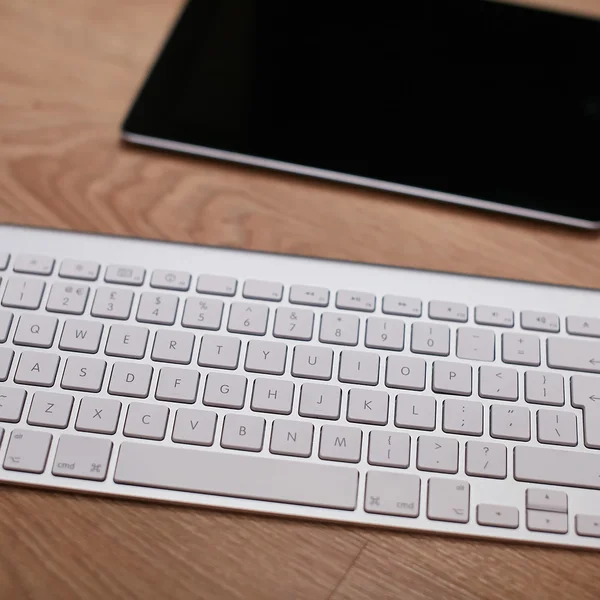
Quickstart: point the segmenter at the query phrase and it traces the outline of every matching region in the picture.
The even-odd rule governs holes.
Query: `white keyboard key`
[[[479,395],[483,398],[488,398],[515,401],[518,399],[518,372],[513,369],[498,367],[486,366],[479,368]]]
[[[340,353],[340,365],[338,378],[342,382],[369,385],[377,385],[379,378],[379,356],[374,353],[351,351],[344,351]]]
[[[577,423],[576,414],[564,411],[556,411],[541,409],[537,413],[537,438],[540,443],[568,446],[577,446]]]
[[[412,328],[411,351],[415,353],[444,356],[448,356],[450,352],[450,330],[448,326],[439,324],[419,323],[413,323]]]
[[[151,355],[152,360],[162,362],[181,364],[190,364],[192,357],[195,338],[194,333],[163,329],[159,329],[156,333]]]
[[[217,414],[211,411],[188,409],[181,409],[177,410],[172,437],[173,442],[207,446],[211,446],[214,441],[217,418]]]
[[[175,271],[158,269],[153,271],[150,282],[150,286],[154,288],[178,291],[188,291],[190,286],[191,276],[189,273],[182,271]]]
[[[169,413],[169,409],[163,405],[136,402],[132,402],[129,406],[124,424],[123,434],[128,437],[134,437],[153,440],[162,440],[165,436],[166,426]]]
[[[356,346],[358,343],[360,320],[356,315],[339,313],[327,312],[322,315],[321,320],[319,338],[321,342],[343,345]]]
[[[157,400],[190,403],[195,403],[200,379],[200,375],[197,371],[189,369],[169,368],[162,368],[159,373],[158,383],[155,395]]]
[[[227,414],[224,419],[223,429],[221,439],[221,446],[225,448],[256,452],[261,452],[263,445],[265,426],[265,419],[258,417],[242,415],[243,414]]]
[[[365,340],[365,347],[387,350],[400,351],[404,349],[404,331],[405,327],[403,322],[397,319],[393,319],[376,317],[370,317],[367,321]]]
[[[236,292],[237,282],[235,278],[217,275],[200,275],[197,281],[196,292],[224,296],[234,296]]]
[[[8,266],[10,259],[10,254],[5,252],[0,252],[0,271],[6,270]]]
[[[573,316],[568,316],[566,319],[566,328],[568,333],[572,335],[591,337],[600,337],[600,318],[596,318]]]
[[[400,468],[408,468],[410,461],[410,436],[404,433],[379,430],[369,432],[369,439],[368,462],[372,465]]]
[[[21,417],[26,396],[26,391],[22,389],[10,387],[0,386],[0,421],[5,422],[11,422],[15,423],[19,421]]]
[[[359,428],[353,427],[346,427],[334,425],[323,425],[321,428],[321,433],[319,449],[319,457],[324,460],[358,463],[361,455],[362,432]]]
[[[468,308],[465,304],[452,302],[438,301],[432,300],[429,304],[429,317],[432,319],[459,322],[466,322],[468,318]]]
[[[58,283],[52,285],[45,309],[50,312],[78,315],[83,314],[87,303],[90,289],[89,286]]]
[[[278,414],[291,414],[293,401],[294,389],[294,385],[291,381],[261,378],[257,378],[254,382],[251,404],[252,410],[259,412],[266,412]]]
[[[457,331],[457,357],[469,360],[486,361],[490,362],[494,360],[495,356],[495,333],[491,330],[478,328],[460,327]]]
[[[439,393],[453,394],[466,396],[472,394],[472,370],[470,365],[463,363],[457,363],[441,361],[435,361],[433,364],[433,372],[432,391]]]
[[[32,314],[24,314],[19,319],[14,338],[14,344],[42,348],[50,348],[53,343],[58,323],[56,318],[42,315]]]
[[[270,445],[270,452],[274,454],[301,457],[305,458],[311,456],[312,450],[314,428],[312,423],[298,421],[277,419],[273,422]]]
[[[261,336],[266,334],[269,311],[268,307],[260,304],[254,304],[238,302],[234,302],[231,306],[227,328],[229,332],[238,333],[242,333]]]
[[[421,470],[453,474],[458,472],[458,442],[454,439],[446,437],[419,436],[417,446],[417,468]]]
[[[141,327],[125,325],[111,325],[105,350],[106,355],[119,357],[140,359],[144,357],[149,333],[148,329]]]
[[[519,527],[519,513],[517,508],[503,505],[487,504],[479,504],[477,507],[477,524],[485,526],[515,529]]]
[[[566,493],[561,491],[537,488],[529,488],[526,493],[526,509],[567,513],[568,511],[568,498]]]
[[[115,399],[97,397],[84,397],[81,401],[75,427],[79,431],[107,434],[111,435],[116,432],[121,410],[121,402]]]
[[[600,373],[600,343],[592,341],[550,337],[547,341],[547,363],[550,368],[553,368],[594,373]]]
[[[498,404],[491,405],[490,424],[490,435],[494,438],[527,441],[531,439],[530,422],[530,413],[528,409],[524,407]]]
[[[209,334],[202,337],[198,359],[198,366],[215,367],[227,369],[233,369],[237,368],[239,357],[241,344],[239,339],[231,337],[219,336]]]
[[[138,322],[166,325],[171,325],[175,323],[179,300],[177,296],[171,294],[151,292],[143,292],[141,296],[136,318]]]
[[[443,430],[447,433],[456,433],[466,435],[481,436],[483,433],[483,404],[471,400],[449,399],[445,399],[443,405]]]
[[[393,515],[418,518],[420,502],[420,480],[418,476],[401,473],[377,471],[368,471],[365,486],[365,511],[369,513]]]
[[[274,337],[298,340],[309,341],[312,337],[314,318],[314,314],[311,310],[281,307],[276,310],[274,329],[273,332]]]
[[[527,528],[532,531],[536,531],[561,534],[566,534],[568,531],[568,516],[565,514],[541,511],[529,510],[527,512]]]
[[[179,447],[169,447],[156,444],[123,443],[120,448],[115,474],[115,482],[120,483],[245,498],[346,510],[356,510],[358,483],[358,472],[354,469],[332,465],[268,458],[238,453],[212,453]]]
[[[143,284],[145,276],[145,269],[137,266],[121,265],[109,265],[106,270],[104,280],[108,283],[115,283],[136,286],[140,286]]]
[[[470,484],[464,481],[452,479],[430,478],[428,487],[427,517],[432,520],[446,521],[450,522],[465,523],[469,522],[470,510]]]
[[[298,285],[294,285],[290,287],[289,298],[289,302],[295,304],[324,307],[328,305],[329,301],[329,291],[325,288],[312,286]]]
[[[14,355],[14,351],[12,349],[0,347],[0,381],[5,381],[8,377],[13,359]]]
[[[574,408],[583,408],[583,434],[586,447],[591,448],[600,449],[600,378],[576,375],[571,377],[571,402]]]
[[[600,537],[600,516],[594,515],[577,514],[575,518],[575,525],[576,531],[579,536],[594,537]]]
[[[74,352],[95,353],[99,350],[104,325],[100,322],[92,321],[76,320],[68,319],[65,323],[59,344],[60,349]]]
[[[5,288],[2,300],[2,306],[16,308],[20,308],[30,310],[37,310],[40,306],[45,287],[44,281],[37,279],[18,277],[11,277],[8,281]]]
[[[427,430],[434,430],[436,421],[436,403],[435,398],[428,396],[424,396],[413,394],[398,394],[396,398],[395,425],[403,428]]]
[[[564,383],[562,375],[557,373],[534,371],[527,371],[525,374],[525,400],[529,403],[540,404],[544,404],[556,406],[563,406],[565,402],[564,395]]]
[[[400,356],[388,356],[386,364],[386,376],[385,383],[386,387],[421,391],[425,389],[426,364],[424,360],[420,358]]]
[[[350,422],[381,425],[387,424],[388,420],[388,416],[389,398],[387,393],[369,389],[350,389],[348,396],[347,420]]]
[[[59,272],[59,276],[63,278],[74,279],[89,281],[94,281],[98,278],[100,267],[99,263],[92,261],[83,261],[70,259],[66,259],[62,261]]]
[[[218,299],[200,297],[202,298],[190,298],[186,299],[182,320],[183,327],[212,330],[218,330],[221,325],[224,303]]]
[[[121,362],[116,362],[113,367],[108,388],[108,393],[112,395],[119,395],[131,397],[145,398],[149,395],[150,384],[152,377],[153,369],[150,365]]]
[[[502,479],[507,478],[507,447],[498,443],[472,441],[468,441],[466,445],[466,462],[465,471],[467,475],[479,477]]]
[[[600,489],[600,453],[578,452],[571,450],[556,449],[548,447],[538,447],[520,444],[514,447],[514,476],[516,480],[551,485],[561,485],[594,489]]]
[[[212,372],[207,375],[203,399],[203,403],[208,406],[218,406],[218,407],[239,409],[243,407],[246,392],[247,380],[244,376],[216,372]]]
[[[65,368],[61,382],[61,387],[65,389],[81,391],[87,391],[96,393],[100,391],[103,383],[107,363],[103,360],[84,357],[70,356],[67,359]]]
[[[502,336],[502,361],[506,363],[536,366],[540,366],[540,342],[538,337],[533,335],[516,333],[504,333]]]
[[[97,290],[91,310],[91,315],[95,317],[100,317],[112,319],[124,320],[128,319],[130,314],[134,295],[132,291],[125,289],[102,287]]]
[[[110,440],[86,436],[69,435],[65,434],[60,437],[52,471],[55,476],[102,481],[106,479],[107,472],[113,445]]]
[[[304,383],[301,388],[299,407],[299,415],[305,417],[309,417],[333,420],[337,420],[340,416],[341,398],[341,388],[322,384]]]
[[[333,362],[333,353],[331,349],[323,347],[301,345],[295,347],[292,362],[292,375],[296,377],[325,380],[331,379]]]
[[[506,308],[486,306],[477,306],[475,309],[475,322],[480,325],[485,325],[502,327],[506,327],[510,328],[514,326],[514,314],[512,310]]]
[[[60,360],[59,356],[51,354],[38,352],[22,352],[14,378],[15,382],[21,384],[28,384],[46,387],[50,387],[54,385]]]
[[[34,274],[39,275],[49,275],[52,273],[54,266],[54,259],[50,257],[39,255],[26,254],[16,255],[13,267],[13,270],[18,273]]]
[[[553,313],[533,311],[522,311],[521,316],[521,328],[528,330],[550,332],[557,333],[560,328],[560,323],[559,316]]]
[[[20,429],[14,429],[11,434],[3,465],[4,469],[18,471],[34,473],[42,473],[45,468],[52,439],[52,435],[46,432],[40,431]]]
[[[420,299],[408,297],[392,295],[387,295],[383,297],[382,312],[386,314],[403,316],[420,317],[422,313],[422,302]]]
[[[376,300],[375,295],[370,293],[345,290],[339,290],[336,295],[336,306],[338,309],[353,310],[365,312],[373,312],[375,309]]]
[[[254,340],[248,343],[245,362],[245,370],[249,372],[253,372],[278,375],[283,375],[285,368],[287,353],[287,347],[284,343]]]
[[[283,285],[280,283],[267,281],[255,280],[246,280],[244,285],[242,294],[244,298],[271,301],[280,301],[283,296]]]
[[[33,425],[65,429],[67,427],[71,413],[74,399],[70,395],[47,392],[36,392],[33,396],[28,416],[27,423]]]
[[[4,343],[8,338],[8,336],[13,319],[12,313],[5,311],[0,311],[0,343]]]

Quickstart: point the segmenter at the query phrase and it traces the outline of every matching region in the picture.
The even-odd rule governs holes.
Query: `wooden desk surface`
[[[600,286],[600,243],[594,234],[369,191],[207,161],[164,155],[119,145],[120,122],[180,6],[180,0],[4,0],[0,5],[0,221],[251,248],[588,286]],[[600,554],[428,536],[43,492],[0,487],[0,599],[91,598],[290,598],[325,599],[561,598],[596,599],[600,596]],[[546,0],[546,4],[600,13],[600,0]]]

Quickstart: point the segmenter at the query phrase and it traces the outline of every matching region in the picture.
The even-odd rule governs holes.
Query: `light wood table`
[[[213,162],[144,151],[119,144],[119,124],[180,6],[180,0],[3,0],[0,4],[0,221],[230,246],[588,286],[600,286],[600,245],[597,235],[413,199]],[[0,599],[161,598],[385,599],[570,598],[597,600],[600,596],[600,554],[404,533],[2,487],[0,491]],[[551,4],[600,13],[599,0],[546,0]]]

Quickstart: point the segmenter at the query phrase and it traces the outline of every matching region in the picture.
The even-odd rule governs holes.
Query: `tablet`
[[[484,0],[373,0],[361,3],[306,0],[192,0],[187,3],[123,124],[122,138],[133,143],[332,180],[588,228],[600,228],[600,21]]]

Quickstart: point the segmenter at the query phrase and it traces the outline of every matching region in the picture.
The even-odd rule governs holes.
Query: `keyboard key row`
[[[334,355],[331,348],[301,345],[294,348],[291,369],[292,376],[303,378],[329,380],[332,376]],[[385,385],[392,388],[421,391],[425,389],[427,364],[421,358],[400,356],[389,356],[386,361]],[[241,341],[236,338],[206,334],[202,338],[198,355],[198,366],[228,369],[237,369],[241,350]],[[250,372],[280,375],[284,373],[287,360],[287,345],[277,342],[249,341],[244,368]],[[379,357],[373,353],[344,350],[340,355],[339,381],[367,385],[376,385],[379,380]],[[472,395],[472,368],[462,363],[435,361],[433,365],[432,390],[438,394]],[[499,367],[483,366],[478,369],[479,380],[478,393],[484,398],[514,401],[518,399],[518,374],[515,370]],[[148,329],[131,326],[114,326],[110,329],[105,351],[108,356],[139,359],[145,356],[149,335]],[[172,332],[161,330],[156,333],[151,355],[154,361],[187,364],[191,362],[195,338],[185,332]],[[528,371],[525,375],[525,400],[531,403],[561,406],[564,402],[563,378],[559,374]],[[67,321],[59,345],[60,349],[80,352],[93,353],[98,352],[103,326],[98,323]],[[51,347],[56,329],[56,320],[48,317],[34,317],[24,316],[15,336],[15,343],[41,347]],[[18,366],[17,382],[51,386],[59,363],[58,356],[39,352],[39,361],[29,366],[26,362]],[[0,381],[6,379],[14,354],[9,348],[0,348]],[[600,390],[596,390],[594,379],[589,378],[593,388],[588,396],[600,399]],[[595,412],[595,400],[590,413]]]
[[[351,467],[286,461],[242,454],[198,453],[190,449],[124,442],[116,454],[111,440],[67,434],[59,438],[52,469],[53,475],[99,481],[106,480],[110,458],[117,455],[114,479],[117,483],[165,488],[350,510],[355,510],[359,502],[368,513],[414,518],[420,515],[422,483],[418,475],[386,471],[369,471],[366,476],[364,499],[358,499],[358,472]],[[431,477],[427,483],[426,515],[428,519],[466,524],[471,518],[470,485],[467,481]],[[569,525],[566,494],[550,490],[528,489],[526,496],[526,525],[529,530],[560,534],[567,533]],[[45,470],[53,435],[42,431],[16,430],[11,434],[4,462],[4,469],[40,473]],[[519,526],[519,509],[513,506],[480,504],[476,508],[476,520],[479,525],[514,529]],[[575,530],[578,535],[600,537],[600,519],[595,515],[576,514]],[[175,422],[186,420],[206,430],[205,437],[214,436],[214,415],[184,415],[180,410]],[[270,447],[272,454],[286,454],[285,442],[281,445],[280,440],[289,430],[281,429],[274,424]],[[226,448],[232,427],[247,431],[247,426],[232,421],[227,431],[223,430],[222,445]],[[241,468],[247,476],[242,481],[236,474]],[[296,439],[307,440],[295,431]]]
[[[442,406],[442,428],[444,432],[463,435],[480,436],[484,434],[484,408],[482,403],[469,400],[445,399]],[[389,396],[386,392],[366,389],[350,389],[348,396],[346,417],[349,422],[377,425],[387,425],[389,417]],[[208,373],[202,399],[203,405],[234,409],[240,409],[244,406],[248,382],[246,378],[238,374]],[[531,413],[526,407],[495,404],[490,407],[490,435],[495,438],[522,441],[531,440]],[[433,397],[407,394],[400,394],[396,396],[394,424],[399,427],[413,429],[434,430],[436,426],[436,401]],[[153,373],[153,367],[137,363],[116,363],[112,369],[107,392],[112,395],[141,398],[149,397]],[[174,402],[196,403],[201,375],[190,369],[162,368],[159,373],[155,396],[158,400]],[[300,416],[338,420],[341,413],[341,389],[334,386],[311,384],[302,384],[298,412]],[[537,412],[537,438],[540,443],[575,447],[578,443],[576,414],[567,412],[541,409]],[[284,380],[258,379],[254,382],[250,407],[256,411],[291,415],[295,384]],[[74,357],[68,357],[61,381],[62,389],[96,393],[101,390],[107,365],[103,360]],[[16,422],[15,417],[22,409],[24,397],[18,390],[0,387],[0,420]],[[18,364],[32,367],[37,378],[37,369],[44,373],[38,356],[27,357]],[[37,398],[55,397],[52,402],[57,403],[64,395],[38,392]],[[23,381],[18,370],[14,381]],[[57,368],[52,364],[54,379]]]

